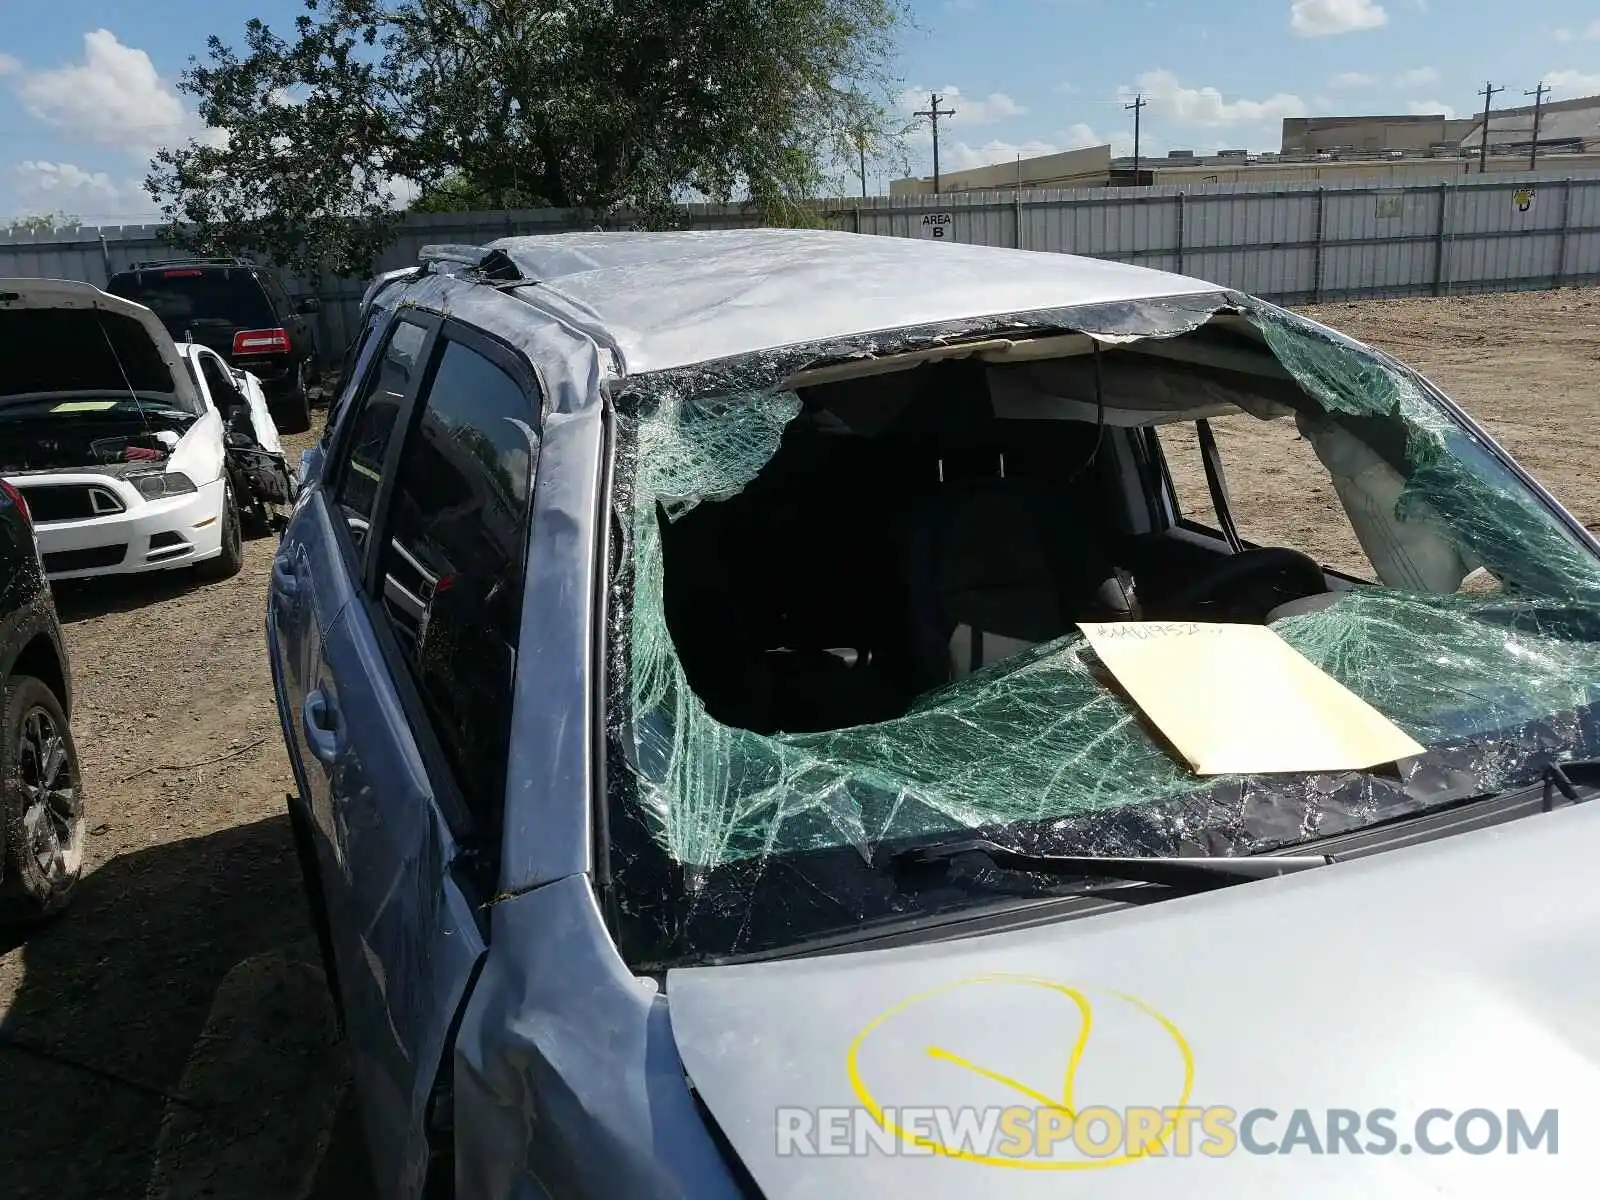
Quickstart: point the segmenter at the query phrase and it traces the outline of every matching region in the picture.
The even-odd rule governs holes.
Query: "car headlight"
[[[146,474],[135,476],[130,479],[142,496],[148,500],[157,500],[169,497],[196,492],[197,488],[188,476],[180,472]]]

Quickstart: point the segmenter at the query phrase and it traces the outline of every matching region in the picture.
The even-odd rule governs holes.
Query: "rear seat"
[[[1027,426],[995,422],[981,368],[956,379],[945,397],[929,397],[899,436],[920,444],[915,452],[925,463],[925,486],[908,499],[900,518],[900,586],[905,607],[905,666],[921,691],[951,682],[1027,649],[1070,633],[1078,620],[1127,620],[1135,613],[1129,579],[1116,570],[1100,532],[1100,517],[1092,508],[1097,489],[1092,471],[1072,487],[1057,481],[1073,465],[1019,446],[1007,456],[1007,438],[1032,436]],[[1078,439],[1062,438],[1063,448]],[[1016,474],[1020,462],[1028,474]]]

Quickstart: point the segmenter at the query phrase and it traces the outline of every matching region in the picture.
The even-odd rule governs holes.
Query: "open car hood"
[[[7,378],[0,386],[0,406],[20,397],[127,394],[130,388],[146,398],[170,399],[177,408],[197,413],[199,402],[170,335],[152,310],[83,282],[51,279],[0,278],[0,347],[8,364]]]
[[[896,949],[668,973],[666,989],[674,1034],[692,1084],[767,1197],[1035,1197],[1273,1196],[1587,1194],[1600,1151],[1575,1134],[1600,1117],[1600,893],[1592,885],[1600,838],[1600,806],[1579,806],[1303,874],[1032,929]],[[1253,1128],[1257,1145],[1282,1143],[1295,1110],[1305,1109],[1325,1151],[1327,1110],[1391,1110],[1398,1145],[1412,1143],[1418,1117],[1431,1109],[1521,1111],[1530,1130],[1557,1109],[1559,1146],[1479,1154],[1313,1152],[1202,1154],[1198,1122],[1191,1152],[1063,1169],[1021,1169],[925,1153],[807,1154],[825,1140],[821,1116],[781,1116],[782,1112],[845,1113],[871,1100],[889,1117],[915,1108],[982,1111],[1057,1102],[1072,1071],[1073,1106],[1222,1106],[1276,1111]],[[872,1119],[833,1116],[845,1148]],[[1432,1143],[1455,1141],[1455,1115],[1427,1126]],[[780,1149],[780,1126],[803,1133],[812,1132]],[[1087,1162],[1070,1144],[1057,1161]],[[938,1141],[939,1118],[919,1118]]]

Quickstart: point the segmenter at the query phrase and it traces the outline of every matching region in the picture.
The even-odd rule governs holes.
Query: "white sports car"
[[[293,487],[258,381],[201,346],[176,344],[152,311],[82,282],[36,279],[0,279],[0,476],[20,491],[30,507],[46,574],[56,580],[194,566],[217,579],[237,573],[243,560],[242,513],[269,520],[271,505],[291,502]]]

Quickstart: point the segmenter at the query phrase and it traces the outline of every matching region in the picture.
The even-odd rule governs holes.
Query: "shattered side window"
[[[1399,522],[1430,522],[1445,531],[1468,568],[1481,566],[1501,582],[1507,591],[1538,596],[1600,598],[1600,562],[1496,456],[1426,395],[1414,379],[1389,367],[1380,359],[1271,309],[1251,315],[1273,352],[1324,411],[1300,418],[1301,431],[1316,443],[1320,434],[1346,432],[1357,450],[1366,450],[1383,435],[1367,432],[1376,422],[1401,435],[1392,457],[1405,485],[1393,503],[1392,514]]]
[[[682,892],[653,918],[666,945],[692,923],[696,889],[722,870],[836,850],[869,871],[877,844],[964,831],[1011,829],[1018,843],[1053,853],[1252,853],[1371,824],[1437,801],[1442,791],[1465,796],[1535,780],[1548,754],[1600,753],[1600,732],[1590,711],[1600,698],[1600,564],[1503,465],[1409,380],[1370,357],[1267,312],[1254,315],[1272,349],[1316,403],[1296,418],[1309,440],[1325,420],[1362,433],[1361,418],[1382,418],[1400,439],[1384,450],[1403,479],[1392,516],[1437,519],[1465,560],[1494,572],[1506,591],[1495,596],[1433,595],[1390,585],[1359,588],[1321,610],[1279,622],[1283,638],[1431,750],[1397,779],[1378,775],[1198,779],[1152,737],[1136,711],[1105,682],[1097,660],[1077,633],[1035,647],[928,694],[892,721],[816,733],[759,733],[718,722],[690,687],[668,626],[662,530],[695,508],[733,498],[756,479],[803,408],[795,394],[761,389],[700,399],[665,390],[619,413],[616,528],[620,561],[613,581],[611,735],[624,770],[613,773],[613,823],[642,827]],[[734,911],[725,943],[693,948],[721,954],[803,933],[760,934],[751,915]],[[858,920],[895,911],[896,902],[867,889],[839,906]],[[619,879],[640,867],[637,849],[615,863]],[[723,896],[715,902],[736,911],[741,900]],[[810,902],[797,883],[793,903]]]

